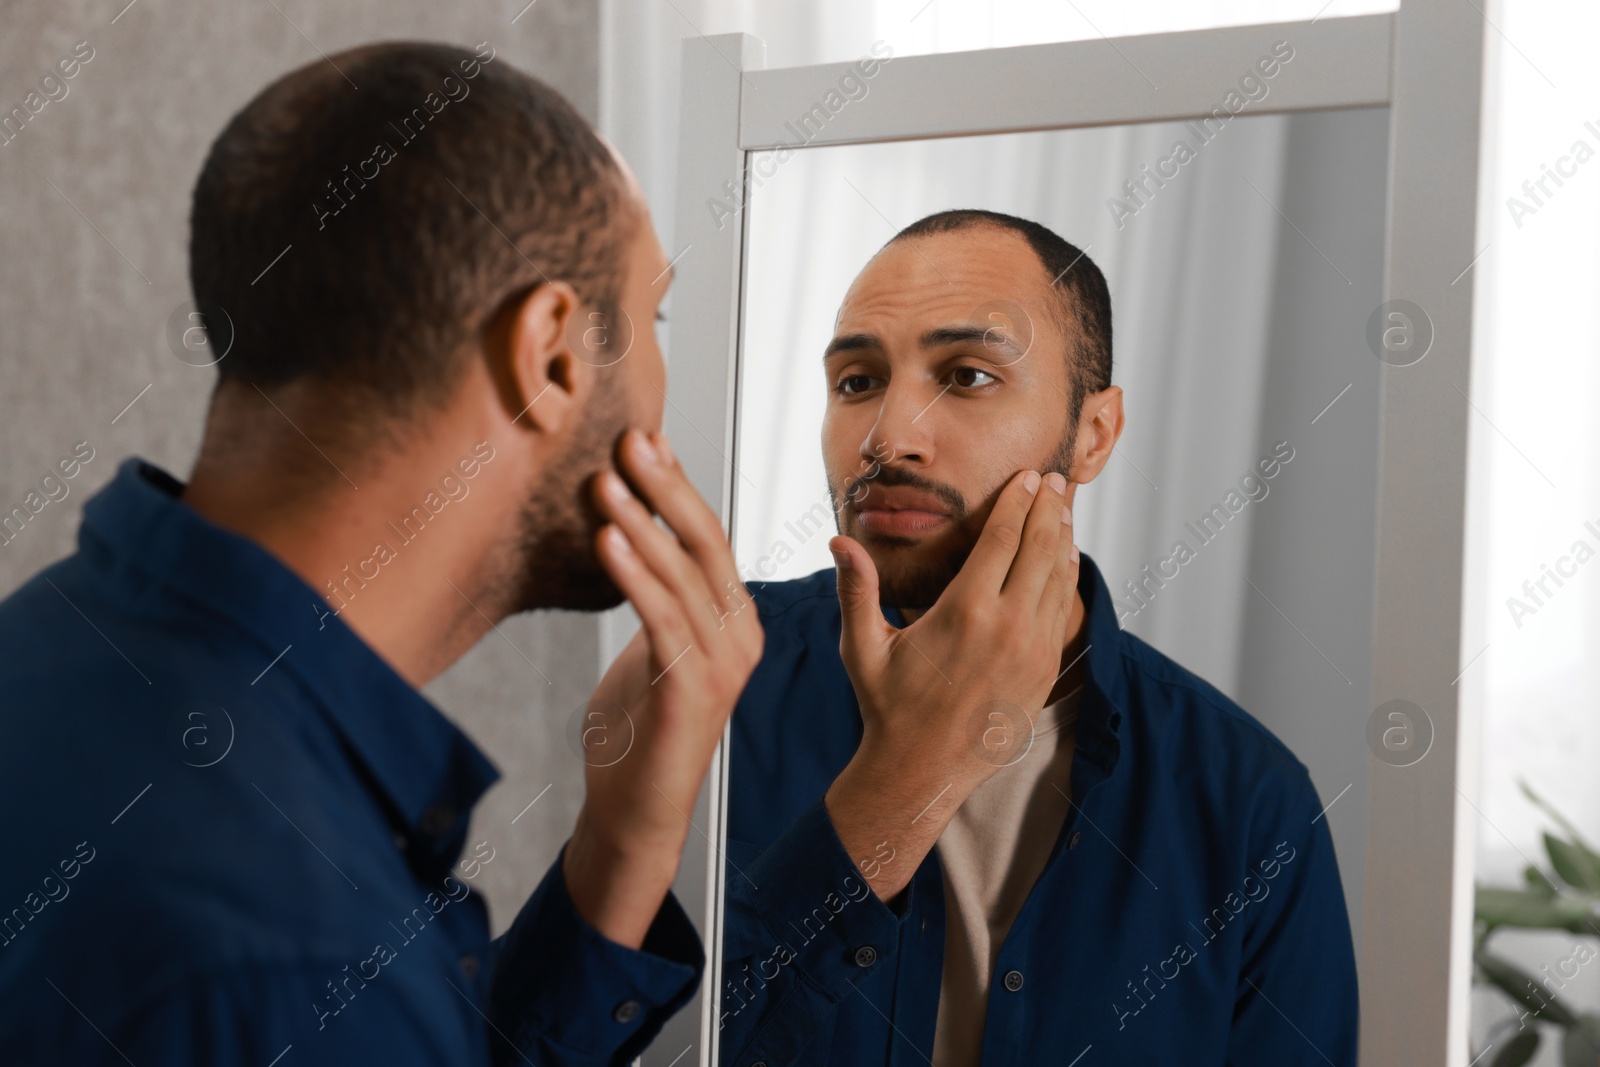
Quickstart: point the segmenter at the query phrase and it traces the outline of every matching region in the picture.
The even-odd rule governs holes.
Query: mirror
[[[1097,1062],[1170,1062],[1175,1039],[1199,1059],[1222,1060],[1235,991],[1212,986],[1225,952],[1243,953],[1280,987],[1260,989],[1252,1024],[1287,1049],[1309,1041],[1332,1062],[1353,1062],[1354,1034],[1296,1009],[1340,994],[1284,944],[1281,963],[1261,963],[1303,923],[1338,925],[1334,913],[1270,923],[1313,878],[1307,852],[1330,831],[1351,935],[1360,946],[1369,760],[1403,763],[1411,749],[1370,730],[1380,362],[1404,362],[1405,321],[1382,318],[1388,109],[1362,108],[1173,122],[752,153],[732,481],[735,552],[764,620],[767,656],[733,720],[728,763],[720,1062],[879,1062],[976,1063],[983,1044],[1071,1061],[1092,1047]],[[963,207],[1035,220],[1076,247],[1103,272],[1112,302],[1112,384],[1120,388],[1127,423],[1099,474],[1076,489],[1071,532],[1106,587],[1102,616],[1198,678],[1084,649],[1088,670],[1134,672],[1150,690],[1127,696],[1116,742],[1048,740],[1089,726],[1093,692],[1074,693],[1060,719],[985,718],[985,747],[998,770],[967,801],[895,900],[894,944],[852,943],[876,900],[862,882],[830,886],[818,802],[856,754],[863,726],[842,660],[835,584],[828,542],[835,533],[862,534],[849,503],[883,466],[956,491],[967,508],[992,499],[1006,476],[1041,461],[1040,424],[1068,424],[1064,371],[1037,372],[1030,400],[995,402],[952,378],[916,419],[860,417],[887,404],[865,381],[824,438],[834,381],[822,363],[847,289],[896,232],[927,215]],[[1257,857],[1253,819],[1288,818],[1242,802],[1275,739],[1287,748],[1271,779],[1286,782],[1302,763],[1315,790],[1302,839]],[[1000,290],[971,301],[970,322],[1000,324],[1034,360],[1062,335]],[[970,275],[958,232],[923,256],[950,265],[959,291]],[[1235,746],[1158,755],[1163,744],[1249,735],[1250,759]],[[899,855],[892,844],[852,859],[866,878]],[[881,310],[895,285],[892,271],[872,290]],[[995,659],[991,651],[969,647],[958,659]],[[902,292],[905,309],[938,295]],[[830,492],[824,445],[838,469]]]

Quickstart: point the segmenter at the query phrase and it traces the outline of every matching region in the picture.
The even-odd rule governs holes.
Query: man
[[[0,798],[13,818],[0,885],[0,1046],[6,1064],[618,1064],[630,1061],[695,990],[704,958],[697,933],[669,892],[709,757],[763,643],[722,533],[659,434],[664,366],[650,327],[670,274],[636,183],[583,119],[553,91],[480,48],[401,43],[358,48],[283,76],[238,113],[214,143],[193,193],[190,279],[220,372],[190,483],[133,458],[87,506],[77,554],[43,571],[0,605]],[[463,853],[471,808],[498,775],[483,753],[418,692],[508,614],[541,608],[604,609],[628,598],[645,624],[598,687],[584,737],[598,746],[628,730],[628,757],[588,759],[585,800],[570,841],[504,936],[493,940],[473,880],[497,854],[492,836]]]
[[[1085,254],[1041,225],[997,213],[953,210],[904,229],[860,273],[845,296],[823,364],[829,396],[821,440],[840,535],[831,540],[837,571],[751,587],[766,631],[766,652],[733,716],[721,1057],[729,1065],[851,1064],[1354,1064],[1358,1023],[1353,949],[1330,835],[1305,767],[1268,731],[1213,687],[1119,628],[1105,580],[1073,544],[1069,506],[1106,465],[1124,424],[1121,389],[1111,384],[1111,306],[1104,276]],[[1049,558],[1070,561],[1071,582],[1053,589]]]

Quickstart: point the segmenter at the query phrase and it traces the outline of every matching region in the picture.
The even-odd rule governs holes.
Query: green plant
[[[1597,1067],[1600,1063],[1600,1014],[1576,1011],[1554,992],[1570,976],[1559,963],[1557,978],[1546,964],[1542,980],[1489,950],[1488,941],[1495,932],[1504,928],[1562,930],[1587,938],[1600,938],[1600,855],[1559,811],[1532,791],[1525,781],[1518,781],[1523,793],[1555,822],[1566,837],[1546,832],[1543,836],[1550,872],[1530,864],[1524,870],[1522,888],[1477,886],[1475,904],[1474,981],[1493,987],[1510,999],[1517,1014],[1491,1029],[1489,1045],[1483,1053],[1473,1052],[1472,1062],[1498,1045],[1498,1052],[1487,1067],[1517,1067],[1528,1062],[1537,1052],[1549,1026],[1560,1036],[1563,1067]],[[1581,942],[1561,964],[1583,964],[1600,956],[1600,952]],[[1495,1035],[1505,1027],[1514,1034],[1502,1042]]]

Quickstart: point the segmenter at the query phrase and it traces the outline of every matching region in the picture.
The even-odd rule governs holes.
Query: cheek
[[[821,429],[822,454],[828,478],[835,486],[839,486],[843,479],[861,471],[865,462],[860,448],[870,429],[870,423],[858,426],[858,412],[865,409],[840,409],[830,405],[824,417]]]
[[[647,368],[650,378],[658,385],[664,386],[666,377],[665,361],[662,351],[658,331],[661,325],[655,320],[653,312],[650,318],[639,320],[635,326],[629,358],[635,358]]]
[[[954,444],[941,449],[938,469],[930,472],[932,476],[956,487],[963,493],[970,507],[991,504],[1009,480],[1019,471],[1039,468],[1055,450],[1059,442],[1059,432],[1018,419],[1008,423],[991,422],[982,429],[968,427],[957,433],[951,428]]]
[[[980,436],[969,436],[978,432],[974,427],[963,427],[962,431],[968,440],[982,440],[992,462],[1010,472],[1037,467],[1053,454],[1062,443],[1067,430],[1065,412],[1052,405],[1030,404],[1007,417],[987,419]]]
[[[663,424],[667,385],[665,364],[653,330],[639,336],[628,358],[634,365],[629,381],[632,403],[633,425],[649,431],[660,431]]]

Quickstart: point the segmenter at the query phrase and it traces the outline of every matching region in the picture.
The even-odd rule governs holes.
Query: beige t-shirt
[[[1071,763],[1075,745],[1075,724],[1080,688],[1040,711],[1031,745],[1019,759],[1002,768],[969,796],[942,834],[936,846],[943,875],[946,909],[945,950],[933,1056],[934,1067],[979,1067],[989,989],[1000,949],[1012,924],[1043,869],[1062,828],[1069,809]]]

